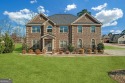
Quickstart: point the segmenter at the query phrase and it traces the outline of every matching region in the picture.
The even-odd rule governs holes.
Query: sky
[[[49,16],[55,14],[70,14],[77,15],[77,13],[84,9],[86,9],[91,12],[92,16],[93,16],[101,22],[103,23],[102,30],[102,34],[108,34],[110,32],[117,34],[121,33],[122,30],[125,30],[125,15],[124,17],[125,9],[125,4],[124,6],[125,1],[123,0],[1,0],[0,3],[0,20],[7,18],[13,22],[24,26],[26,21],[31,19],[32,17],[38,13],[43,13],[47,16]]]

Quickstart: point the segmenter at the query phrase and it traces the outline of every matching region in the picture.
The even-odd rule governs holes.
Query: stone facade
[[[50,43],[45,43],[47,42],[51,42],[50,47],[51,45],[52,49],[60,49],[60,41],[66,41],[69,43],[66,45],[71,44],[75,47],[77,48],[79,38],[80,39],[82,40],[82,45],[84,49],[84,47],[89,48],[91,48],[92,43],[92,39],[96,40],[95,41],[95,45],[96,45],[101,42],[101,26],[102,24],[97,23],[97,19],[96,21],[92,16],[91,18],[91,15],[86,14],[82,16],[77,19],[72,23],[68,25],[56,25],[56,23],[55,23],[42,14],[40,14],[30,21],[29,22],[26,26],[26,41],[27,45],[31,48],[33,47],[33,40],[38,40],[39,42],[39,49],[43,49]],[[38,33],[32,33],[32,26],[40,26],[40,32]],[[60,32],[60,26],[68,26],[68,32],[64,33]],[[48,33],[47,31],[47,27],[49,26],[52,26],[52,33]],[[82,27],[82,33],[78,33],[78,29],[77,28],[80,24]],[[91,26],[93,26],[93,24],[96,28],[95,27],[95,32],[91,32]],[[49,41],[50,40],[52,41]]]

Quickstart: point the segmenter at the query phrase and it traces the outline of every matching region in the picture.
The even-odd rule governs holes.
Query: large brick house
[[[70,44],[71,44],[76,48],[91,48],[101,42],[101,29],[102,23],[100,22],[92,16],[86,13],[79,17],[78,17],[71,14],[57,14],[49,16],[48,17],[43,14],[36,15],[35,17],[26,24],[26,42],[29,47],[35,49],[46,49],[48,51],[52,51],[52,49],[60,49],[68,47],[66,46]]]

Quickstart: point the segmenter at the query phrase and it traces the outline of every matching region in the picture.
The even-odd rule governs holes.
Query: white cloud
[[[119,30],[110,30],[111,33],[115,34],[119,34],[123,31]]]
[[[32,10],[27,9],[23,9],[16,12],[12,12],[6,11],[5,10],[3,14],[8,16],[12,21],[17,23],[18,24],[25,25],[26,24],[28,20],[32,19],[34,16],[38,14],[38,13],[30,11]],[[37,9],[39,13],[44,13],[42,14],[48,15],[49,11],[44,9],[44,7],[43,6],[39,6]]]
[[[39,6],[37,9],[39,13],[42,13],[46,15],[47,17],[49,12],[50,11],[46,10],[45,9],[43,6]]]
[[[118,19],[123,17],[123,11],[122,10],[117,8],[113,8],[112,10],[104,10],[106,9],[99,11],[101,12],[96,13],[95,17],[99,20],[104,24],[103,27],[109,26],[113,26],[117,25],[117,21]]]
[[[77,8],[76,4],[73,3],[73,4],[66,5],[68,6],[66,7],[64,12],[72,10]]]
[[[117,20],[123,17],[123,13],[122,9],[116,8],[110,9],[106,9],[106,8],[108,4],[107,3],[103,3],[105,4],[95,7],[90,8],[96,11],[98,10],[98,11],[95,15],[96,18],[103,23],[103,27],[110,26],[116,26],[118,24]]]
[[[30,3],[32,4],[37,3],[37,0],[31,0]]]
[[[3,14],[8,16],[10,19],[18,24],[25,25],[27,21],[31,19],[33,16],[37,14],[38,13],[35,13],[31,11],[28,9],[23,9],[17,12],[13,12],[5,11],[4,12]]]
[[[100,5],[96,7],[92,7],[91,9],[96,11],[101,10],[107,7],[107,3],[102,4],[104,5]]]

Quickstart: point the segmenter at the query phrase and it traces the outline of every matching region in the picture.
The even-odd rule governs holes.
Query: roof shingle
[[[58,25],[69,25],[77,19],[78,17],[71,14],[57,14],[47,17]]]

